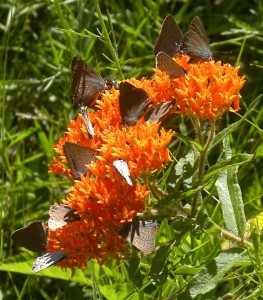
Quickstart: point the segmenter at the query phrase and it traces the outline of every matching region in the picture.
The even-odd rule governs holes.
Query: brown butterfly
[[[73,173],[75,179],[80,179],[81,175],[85,176],[88,172],[86,165],[90,164],[91,162],[96,160],[97,151],[96,150],[91,148],[78,145],[73,143],[67,142],[63,145],[63,150],[66,157],[69,165]]]
[[[158,230],[158,223],[155,221],[139,221],[139,218],[135,217],[131,223],[127,223],[123,224],[119,231],[119,234],[124,237],[137,248],[141,251],[146,255],[147,255],[153,252],[155,247],[155,240]]]
[[[159,52],[156,56],[156,67],[161,70],[166,72],[171,78],[177,78],[185,75],[185,72],[183,68],[178,64],[169,56],[163,52]]]
[[[147,112],[144,117],[144,120],[150,123],[157,122],[161,122],[168,114],[172,109],[177,101],[173,100],[172,101],[168,101],[161,103],[157,105],[152,109]]]
[[[54,251],[56,252],[46,253],[45,255],[37,257],[33,264],[32,272],[35,273],[47,268],[50,266],[51,266],[58,262],[67,257],[67,255],[65,252],[61,251]]]
[[[192,21],[187,32],[186,33],[183,38],[180,47],[180,52],[188,55],[192,58],[187,62],[190,63],[196,63],[202,61],[211,61],[212,59],[212,54],[209,46],[209,42],[206,34],[205,29],[201,20],[197,15]]]
[[[71,68],[72,74],[71,92],[71,96],[72,102],[76,105],[82,104],[89,107],[93,107],[101,92],[107,89],[107,85],[101,76],[97,73],[87,64],[78,57],[73,57]]]
[[[147,93],[143,89],[137,88],[132,84],[126,81],[120,83],[119,87],[120,91],[119,100],[120,114],[122,118],[122,124],[127,124],[125,125],[131,126],[136,125],[137,121],[145,114],[149,107],[152,102]]]
[[[80,111],[84,121],[89,139],[92,139],[95,134],[94,131],[93,127],[89,118],[88,111],[87,107],[81,107],[81,110]]]
[[[44,254],[46,251],[45,249],[47,245],[47,232],[48,232],[42,221],[35,221],[23,228],[18,229],[11,234],[11,237],[15,242],[18,246],[21,246],[40,255]]]
[[[81,220],[81,216],[80,215],[75,213],[76,211],[68,206],[64,204],[59,204],[61,205],[51,205],[49,210],[49,214],[48,227],[51,230],[55,230],[68,224],[69,223]]]
[[[182,33],[174,19],[171,15],[167,15],[163,22],[161,30],[158,38],[155,45],[154,52],[156,55],[160,52],[163,52],[172,57],[176,56],[179,51],[180,44],[182,40],[183,36]]]

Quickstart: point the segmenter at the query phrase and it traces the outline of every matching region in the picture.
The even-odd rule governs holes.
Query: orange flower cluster
[[[63,145],[67,142],[71,142],[83,146],[87,146],[95,149],[99,151],[98,159],[90,165],[88,167],[93,176],[110,176],[110,178],[115,178],[120,179],[119,175],[110,167],[115,159],[122,159],[128,161],[131,177],[135,179],[144,174],[149,174],[155,170],[160,170],[171,160],[167,148],[173,135],[172,130],[166,131],[160,127],[160,123],[150,123],[146,122],[142,119],[134,126],[126,126],[121,124],[121,120],[118,101],[119,91],[116,91],[113,87],[111,92],[106,91],[101,100],[97,100],[97,110],[89,114],[89,118],[94,126],[95,135],[93,139],[89,139],[86,132],[86,128],[82,115],[78,116],[77,120],[71,120],[69,124],[69,128],[64,137],[59,140],[58,144],[54,145],[54,149],[60,156],[60,160],[56,158],[53,159],[54,163],[50,165],[50,171],[59,174],[63,173],[72,179],[72,172],[64,166],[67,162],[63,150]],[[142,87],[141,81],[136,81],[136,87]]]
[[[81,217],[80,221],[70,223],[49,233],[47,252],[64,251],[69,257],[56,263],[63,267],[73,267],[85,268],[87,259],[92,257],[102,263],[110,257],[120,258],[120,254],[127,251],[127,244],[124,238],[118,234],[121,224],[127,222],[131,222],[138,212],[142,212],[145,208],[145,200],[150,193],[142,179],[150,175],[153,171],[161,169],[172,160],[169,155],[168,146],[173,135],[172,130],[166,131],[160,127],[160,123],[150,123],[140,120],[133,126],[122,125],[118,102],[119,92],[113,87],[110,92],[106,91],[97,102],[97,110],[92,111],[89,115],[95,134],[92,140],[88,138],[84,121],[80,114],[76,120],[70,121],[68,131],[53,148],[60,155],[60,159],[54,158],[54,164],[50,165],[50,171],[58,174],[62,173],[74,180],[72,172],[67,166],[67,161],[62,147],[67,141],[83,146],[87,146],[98,150],[97,160],[87,166],[89,170],[88,174],[75,181],[74,187],[63,203],[75,210]],[[129,186],[112,165],[117,158],[127,161],[130,175],[134,183],[133,186]],[[137,87],[142,87],[141,82],[133,80]]]
[[[57,263],[61,266],[72,268],[76,267],[85,268],[87,259],[92,257],[102,263],[110,256],[119,258],[121,253],[126,251],[125,240],[117,234],[121,224],[132,219],[138,212],[142,212],[145,208],[145,199],[150,194],[142,178],[146,178],[153,171],[160,170],[171,160],[167,149],[173,135],[172,130],[166,131],[160,127],[160,123],[147,123],[142,117],[135,126],[127,126],[122,124],[119,107],[119,91],[112,87],[111,91],[105,91],[102,95],[101,100],[97,100],[97,109],[88,114],[95,131],[93,139],[88,139],[85,123],[81,115],[75,120],[70,121],[68,131],[53,148],[60,155],[60,159],[54,158],[54,162],[50,167],[50,172],[63,173],[74,180],[72,172],[67,166],[67,162],[63,149],[64,142],[71,142],[79,145],[93,148],[98,151],[97,159],[88,165],[89,173],[76,182],[68,197],[62,202],[77,212],[82,217],[80,221],[70,223],[56,230],[49,232],[47,252],[59,250],[66,252],[69,257]],[[144,89],[152,100],[154,106],[170,100],[176,100],[175,108],[171,111],[187,115],[196,115],[203,119],[212,119],[220,116],[227,110],[239,110],[239,91],[245,82],[244,77],[238,77],[238,68],[234,68],[227,64],[219,62],[209,61],[196,64],[187,64],[189,57],[185,55],[178,55],[175,61],[187,71],[185,76],[173,79],[164,72],[156,68],[156,75],[149,80],[143,78],[139,80],[134,79],[129,80],[135,87]],[[118,159],[127,161],[132,181],[139,181],[130,187],[111,164]]]
[[[140,187],[138,183],[134,187],[130,187],[122,180],[114,181],[106,177],[93,179],[89,177],[84,177],[81,181],[77,181],[71,192],[68,196],[65,202],[69,207],[76,209],[77,213],[81,214],[81,220],[70,223],[49,233],[48,244],[47,251],[52,252],[58,250],[63,251],[67,254],[67,258],[58,263],[61,266],[74,268],[75,266],[86,269],[86,262],[88,258],[93,258],[97,260],[101,263],[105,262],[109,257],[120,258],[120,253],[127,251],[125,240],[118,233],[122,222],[131,221],[138,211],[142,211],[144,207],[143,201],[149,193],[145,187]]]
[[[208,118],[211,120],[215,118],[219,118],[226,110],[235,111],[239,110],[239,101],[240,97],[239,93],[245,82],[245,76],[241,77],[238,76],[239,67],[234,68],[229,64],[223,64],[222,62],[206,61],[196,64],[188,64],[189,58],[187,55],[178,55],[174,60],[186,71],[186,75],[178,78],[172,79],[163,71],[156,69],[156,76],[154,76],[150,83],[144,81],[145,89],[153,98],[154,103],[165,102],[165,101],[175,99],[179,114],[191,116],[197,116],[204,120]]]

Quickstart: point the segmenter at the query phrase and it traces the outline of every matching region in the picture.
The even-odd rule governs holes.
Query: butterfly
[[[160,52],[163,52],[172,57],[176,56],[179,51],[179,47],[183,37],[182,33],[174,19],[171,15],[167,15],[163,22],[162,27],[155,45],[154,52],[156,55]]]
[[[178,64],[169,56],[163,52],[159,52],[156,56],[156,68],[161,69],[159,70],[165,71],[168,76],[169,74],[171,78],[177,78],[185,75],[185,72],[183,68]]]
[[[212,59],[212,54],[209,46],[209,42],[206,34],[205,29],[201,20],[197,15],[192,21],[190,25],[188,30],[184,36],[180,45],[180,52],[188,55],[191,57],[188,63],[196,63],[202,61],[211,61]]]
[[[101,92],[107,89],[107,85],[101,76],[87,64],[84,61],[77,57],[74,57],[72,61],[71,70],[72,74],[71,91],[71,96],[72,102],[76,105],[82,104],[89,107],[93,107]]]
[[[51,205],[49,210],[49,214],[48,227],[51,230],[55,230],[68,224],[75,221],[79,221],[82,217],[80,215],[75,213],[76,211],[68,206],[64,204],[59,204],[61,205]]]
[[[116,169],[119,174],[123,177],[128,185],[133,186],[133,183],[130,176],[130,172],[129,171],[127,162],[124,160],[122,160],[118,159],[120,160],[115,160],[113,163],[114,168]]]
[[[89,118],[88,114],[88,110],[87,107],[81,107],[81,114],[83,118],[87,131],[87,132],[89,139],[92,139],[95,134],[94,135],[94,130]]]
[[[119,85],[117,81],[118,80],[106,78],[104,80],[106,84],[108,90],[109,90],[113,87],[117,90],[119,90]]]
[[[141,251],[146,255],[147,255],[153,252],[155,247],[155,240],[158,230],[158,223],[155,221],[139,221],[139,218],[135,217],[131,223],[127,223],[123,224],[119,231],[119,234],[124,237],[137,248]]]
[[[34,221],[27,226],[19,229],[15,231],[11,234],[11,238],[15,241],[16,244],[36,253],[40,255],[44,254],[46,251],[45,249],[47,245],[47,232],[48,232],[42,221]]]
[[[136,125],[137,121],[144,115],[152,101],[144,90],[140,88],[137,88],[132,84],[126,81],[120,83],[119,88],[120,89],[119,100],[120,114],[122,118],[122,124],[127,124],[125,125],[131,126]]]
[[[40,271],[58,262],[66,257],[67,257],[66,253],[62,251],[54,251],[56,252],[46,253],[45,255],[37,257],[33,264],[32,272],[35,273]]]
[[[174,100],[170,101],[168,101],[161,103],[157,105],[152,109],[147,112],[144,117],[144,120],[150,123],[157,122],[161,122],[167,115],[172,109],[174,106],[176,101]]]
[[[81,175],[85,176],[88,172],[86,165],[90,164],[91,162],[96,160],[97,151],[96,150],[91,148],[78,145],[73,143],[67,142],[63,145],[63,150],[66,157],[69,165],[73,173],[74,179],[80,179]]]

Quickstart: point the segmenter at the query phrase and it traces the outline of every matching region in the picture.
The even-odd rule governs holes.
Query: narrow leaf
[[[262,144],[256,149],[255,154],[255,158],[262,157],[263,155],[263,144]]]
[[[209,150],[209,151],[217,145],[221,143],[223,139],[229,135],[232,132],[240,128],[240,124],[244,121],[245,121],[247,117],[255,108],[259,103],[262,97],[262,95],[259,95],[250,105],[245,114],[240,119],[240,120],[230,125],[226,128],[217,134],[213,141],[213,142]]]
[[[188,285],[186,291],[178,297],[179,300],[188,299],[193,299],[197,296],[202,294],[203,295],[207,293],[213,289],[218,285],[225,275],[234,265],[240,261],[243,261],[243,257],[246,252],[241,252],[240,254],[240,249],[231,249],[231,250],[219,254],[216,258],[209,262],[207,266],[201,269],[192,279]]]
[[[204,184],[208,182],[209,178],[210,179],[222,171],[224,171],[228,169],[232,169],[233,167],[237,167],[244,164],[244,163],[248,163],[253,157],[253,155],[249,154],[237,154],[232,156],[217,163],[211,167],[205,175],[201,178],[200,182]]]
[[[134,284],[137,289],[140,289],[142,286],[142,281],[143,279],[140,270],[140,258],[134,257],[136,258],[133,258],[128,261],[127,262],[127,266],[126,266],[129,276],[129,278],[133,284]]]
[[[207,173],[198,180],[193,186],[182,191],[175,191],[175,185],[173,186],[174,190],[171,191],[167,197],[159,201],[158,206],[160,208],[168,207],[171,203],[175,203],[192,196],[204,188],[208,184],[210,180],[216,176],[221,172],[231,168],[236,167],[248,162],[253,158],[253,155],[247,154],[236,154],[230,158],[219,162],[209,169]],[[186,170],[185,177],[187,172],[186,166],[184,166],[185,172]]]
[[[217,189],[218,194],[222,209],[223,218],[225,223],[226,229],[230,232],[239,237],[242,238],[245,232],[246,220],[244,210],[244,206],[240,186],[239,186],[237,177],[238,167],[234,167],[220,172],[219,176],[215,184]],[[223,142],[224,149],[220,159],[229,159],[231,156],[231,149],[229,144],[229,140],[227,137]]]
[[[170,252],[171,247],[174,245],[175,241],[172,241],[168,243],[159,247],[153,259],[152,265],[149,273],[149,277],[152,282],[158,285],[162,285],[166,281],[168,274],[167,260]]]

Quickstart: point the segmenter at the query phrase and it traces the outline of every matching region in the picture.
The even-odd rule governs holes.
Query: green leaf
[[[187,286],[186,290],[183,294],[179,295],[178,299],[181,300],[193,299],[197,296],[202,294],[203,295],[207,293],[216,287],[220,282],[228,271],[238,262],[243,261],[246,251],[240,253],[240,249],[231,249],[231,250],[221,253],[214,259],[209,262],[208,265],[201,269],[192,279]]]
[[[230,133],[240,128],[240,124],[244,121],[245,121],[247,117],[255,108],[259,103],[262,97],[262,95],[259,95],[250,105],[245,114],[240,119],[240,120],[228,126],[223,130],[216,135],[209,150],[210,151],[217,145],[221,143]]]
[[[195,188],[191,188],[187,189],[184,191],[171,194],[165,198],[159,201],[157,207],[159,207],[161,209],[166,207],[173,203],[179,202],[181,200],[186,199],[190,197],[198,192],[204,188],[205,184],[201,185],[199,185],[199,186]]]
[[[127,263],[126,267],[129,275],[129,278],[133,284],[134,284],[137,289],[140,289],[142,286],[142,276],[140,272],[140,258],[139,258],[135,257],[137,258],[132,258],[125,263]]]
[[[223,217],[226,226],[226,230],[242,238],[245,232],[246,224],[246,220],[244,210],[244,206],[240,186],[239,186],[237,177],[238,167],[236,166],[229,169],[221,171],[217,180],[215,184],[217,189],[219,199],[221,204]],[[229,140],[227,137],[223,142],[224,151],[219,159],[227,159],[231,158],[231,150]]]
[[[84,29],[84,32],[86,33],[80,32],[78,32],[71,29],[67,29],[60,28],[56,29],[62,32],[69,33],[69,34],[74,35],[85,38],[98,38],[98,39],[102,37],[99,35],[97,35],[90,31],[86,29]]]
[[[105,285],[100,285],[99,288],[102,295],[107,299],[115,300],[124,299],[125,297],[131,290],[129,287],[129,283],[111,283],[113,284]]]
[[[93,290],[95,286],[95,288],[92,300],[93,299],[123,299],[132,289],[129,281],[128,283],[123,269],[122,274],[116,269],[116,266],[113,260],[109,260],[106,264],[101,266],[94,260],[90,260],[89,268],[93,279]]]
[[[160,285],[164,284],[167,278],[168,274],[167,261],[171,248],[174,244],[175,240],[164,245],[160,246],[155,255],[153,259],[151,268],[149,273],[149,277],[152,282],[158,285]]]
[[[197,167],[198,162],[195,151],[192,149],[190,149],[186,156],[181,158],[175,166],[175,175],[177,179],[176,188],[175,190],[179,190],[179,188],[182,182],[184,186],[188,187],[192,186],[192,177]]]
[[[255,158],[262,157],[263,155],[263,144],[262,144],[256,149],[255,154]]]
[[[34,120],[34,124],[36,129],[37,129],[37,132],[39,140],[39,145],[40,149],[42,147],[44,153],[50,157],[52,157],[53,152],[52,151],[52,147],[50,147],[50,142],[49,144],[48,138],[41,126],[41,124],[36,120]]]
[[[221,171],[225,171],[227,169],[231,169],[238,166],[242,165],[252,160],[253,155],[249,154],[236,154],[229,158],[219,162],[211,167],[205,175],[203,176],[191,187],[182,191],[177,191],[177,183],[174,187],[175,191],[170,192],[167,197],[159,201],[158,206],[159,208],[163,208],[170,205],[172,203],[178,202],[183,199],[187,199],[201,190],[208,184],[211,179],[218,175]],[[191,169],[194,165],[190,164],[192,163],[186,159],[181,161],[182,174],[178,173],[178,175],[182,175],[182,178],[180,178],[180,184],[184,179],[185,185],[189,186],[191,182],[191,177],[189,177]],[[179,169],[178,166],[176,173]]]
[[[219,173],[228,169],[232,169],[233,167],[237,167],[246,163],[247,163],[252,160],[253,156],[254,155],[248,154],[237,154],[230,157],[219,162],[214,165],[208,170],[207,174],[202,177],[200,181],[204,184],[205,183],[207,183],[209,179],[210,179]]]
[[[3,271],[13,272],[23,274],[42,277],[43,276],[57,279],[68,280],[81,283],[88,285],[91,283],[85,276],[84,272],[77,268],[74,277],[72,277],[71,270],[68,269],[66,270],[59,267],[53,266],[49,268],[43,270],[35,274],[32,273],[32,268],[34,259],[32,259],[32,256],[27,253],[23,253],[23,254],[12,257],[5,261],[0,263],[0,270]]]
[[[197,141],[192,139],[192,138],[185,136],[179,133],[176,133],[176,138],[177,138],[183,142],[187,145],[193,145],[200,153],[203,149],[203,148]]]
[[[11,142],[9,146],[10,148],[17,144],[18,143],[22,141],[23,143],[24,141],[24,140],[35,133],[36,132],[36,128],[31,128],[33,127],[29,128],[10,137]]]
[[[186,276],[187,275],[195,275],[203,268],[202,266],[198,267],[196,267],[188,265],[183,265],[185,266],[180,267],[175,270],[174,274]]]

